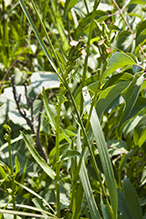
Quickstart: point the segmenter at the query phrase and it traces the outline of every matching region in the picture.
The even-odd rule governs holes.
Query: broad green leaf
[[[90,121],[91,125],[94,135],[99,153],[100,158],[103,169],[105,176],[110,197],[112,207],[114,218],[118,217],[117,216],[117,211],[118,207],[117,202],[117,196],[115,179],[113,170],[110,158],[108,153],[107,146],[105,140],[100,123],[98,118],[97,113],[94,107],[93,108]],[[89,93],[86,87],[83,90],[83,95],[86,107],[88,114],[89,114],[91,105],[90,107],[91,99]]]
[[[138,115],[135,117],[131,119],[125,124],[122,133],[123,131],[124,136],[127,136],[133,129],[134,131],[134,129],[137,125],[139,121],[140,121],[142,117],[142,113],[139,114],[141,115]],[[135,106],[134,107],[135,109]]]
[[[128,154],[126,153],[128,153],[126,149],[127,145],[127,143],[125,141],[121,140],[109,140],[108,142],[107,140],[107,144],[111,147],[108,149],[109,154],[113,155],[112,156],[124,153]]]
[[[134,107],[131,112],[128,118],[126,119],[129,119],[135,116],[144,109],[145,109],[145,98],[140,96],[139,96],[134,106]]]
[[[142,21],[144,22],[141,22],[137,30],[136,35],[136,46],[137,46],[145,40],[146,32],[146,20]]]
[[[142,21],[138,27],[136,34],[136,38],[139,36],[142,31],[146,29],[146,19],[143,21]]]
[[[139,95],[140,91],[144,78],[144,76],[143,75],[139,76],[139,74],[135,74],[135,76],[131,83],[129,85],[122,93],[122,95],[125,101],[125,106],[123,114],[121,118],[121,123],[120,121],[119,130],[120,128],[120,127],[128,118],[136,102]]]
[[[139,35],[136,39],[136,46],[138,46],[140,44],[145,42],[146,38],[146,27]]]
[[[144,142],[146,138],[146,115],[144,115],[138,123],[134,130],[133,137],[133,139],[136,146],[137,144],[140,148]]]
[[[49,72],[36,72],[32,74],[31,79],[31,85],[33,86],[34,90],[37,95],[42,92],[44,86],[45,90],[46,89],[58,88],[60,84],[59,81],[58,77],[55,73]]]
[[[114,85],[115,84],[120,84],[122,82],[126,81],[131,82],[133,78],[133,75],[132,75],[128,73],[121,73],[119,74],[114,75],[110,78],[109,78],[103,87],[103,90],[110,86]]]
[[[0,164],[0,177],[1,181],[7,181],[8,183],[9,179],[8,176],[5,170],[3,170],[7,168],[2,164]]]
[[[127,30],[125,30],[119,33],[121,34],[118,35],[117,44],[117,48],[125,52],[130,51],[134,37],[134,35],[130,35],[132,34]]]
[[[22,131],[21,133],[26,144],[31,154],[36,161],[42,168],[50,178],[54,180],[56,175],[56,174],[47,164],[44,160],[44,158],[43,160],[35,149],[31,144],[24,133]]]
[[[46,112],[48,119],[49,120],[54,131],[56,130],[56,122],[53,114],[48,104],[47,96],[46,95],[45,88],[43,88],[43,100]]]
[[[103,74],[102,77],[101,81],[102,79],[102,81],[117,69],[123,67],[127,65],[136,65],[135,61],[128,55],[124,53],[121,53],[117,52],[109,59],[108,63],[107,68]]]
[[[122,192],[117,188],[118,200],[118,210],[120,211],[122,218],[123,219],[133,219],[128,208],[125,198]]]
[[[131,0],[129,4],[140,4],[145,5],[146,3],[146,1],[144,0]]]
[[[64,14],[64,18],[62,19],[65,19],[67,15],[67,13],[72,9],[70,8],[74,7],[74,5],[79,1],[77,0],[66,0],[65,3]]]
[[[63,154],[60,159],[62,160],[60,161],[67,160],[73,158],[77,156],[80,158],[81,158],[81,156],[80,152],[79,152],[76,150],[67,150],[66,153]]]
[[[24,129],[29,130],[30,130],[30,128],[27,124],[26,120],[19,114],[18,110],[14,110],[16,111],[10,111],[8,114],[9,118],[11,119],[11,122],[12,120],[14,124],[17,124],[24,128]],[[26,113],[29,111],[25,110]]]
[[[95,198],[94,198],[92,189],[90,183],[87,171],[85,164],[84,158],[83,157],[82,162],[79,175],[85,195],[88,205],[90,213],[92,219],[99,219],[101,218],[99,213],[97,205],[95,201]],[[78,130],[77,143],[77,149],[80,150],[81,150],[81,143],[80,138],[81,140],[80,133],[80,129]],[[79,160],[79,158],[76,159]]]
[[[140,206],[139,198],[137,194],[135,189],[129,180],[125,177],[124,180],[123,186],[124,194],[128,207],[132,217],[132,219],[143,219],[142,212],[142,210]]]
[[[120,82],[119,84],[115,85],[109,87],[103,91],[101,93],[99,96],[96,107],[99,118],[101,118],[101,117],[106,109],[111,104],[114,99],[116,99],[116,97],[120,95],[123,90],[127,87],[129,82]]]

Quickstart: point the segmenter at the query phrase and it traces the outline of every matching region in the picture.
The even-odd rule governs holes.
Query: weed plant
[[[1,0],[0,5],[2,11],[0,25],[0,67],[1,74],[0,101],[0,186],[0,218],[57,218],[76,219],[81,218],[102,219],[141,219],[146,218],[146,99],[145,59],[146,55],[145,39],[146,35],[146,0],[117,1],[113,0],[106,1],[88,0],[70,0],[62,1],[50,0],[28,1],[24,0],[14,1]]]

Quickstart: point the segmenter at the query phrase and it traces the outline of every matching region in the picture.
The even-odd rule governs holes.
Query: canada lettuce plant
[[[26,77],[27,84],[22,80],[17,81],[17,74],[12,83],[12,90],[9,84],[1,94],[2,124],[7,122],[2,116],[7,116],[10,120],[10,124],[4,126],[8,133],[5,137],[6,143],[1,140],[1,160],[2,180],[1,184],[3,189],[2,195],[3,199],[0,211],[2,219],[7,214],[11,214],[15,217],[26,218],[24,216],[46,218],[110,218],[114,219],[121,218],[129,218],[140,219],[145,217],[145,200],[146,194],[145,189],[146,173],[145,166],[146,158],[145,125],[146,121],[145,108],[145,42],[146,22],[144,18],[146,14],[145,9],[145,1],[107,1],[79,1],[73,0],[59,1],[41,0],[37,2],[33,1],[19,0],[15,10],[23,12],[21,22],[29,33],[28,46],[31,50],[33,55],[31,68]],[[4,191],[11,187],[10,199],[7,197]],[[9,165],[11,170],[9,176],[6,171]],[[6,155],[9,150],[9,161]],[[38,150],[38,141],[41,150]],[[12,96],[7,95],[12,92]],[[45,155],[44,159],[41,152]],[[15,158],[15,167],[13,161]]]

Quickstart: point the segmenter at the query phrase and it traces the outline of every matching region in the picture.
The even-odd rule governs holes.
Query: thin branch
[[[32,133],[36,135],[36,141],[35,139],[36,145],[36,149],[40,155],[41,156],[43,157],[46,162],[48,161],[47,156],[45,150],[42,146],[39,136],[39,133],[41,121],[41,115],[40,111],[41,113],[43,106],[43,101],[41,104],[39,112],[38,121],[38,127],[36,132],[34,124],[33,103],[33,98],[30,98],[27,93],[27,88],[25,83],[25,94],[27,101],[28,105],[30,105],[31,109],[31,118],[30,120],[28,116],[27,116],[26,112],[23,108],[23,111],[20,106],[21,94],[17,97],[15,81],[14,80],[15,76],[13,74],[11,77],[12,87],[14,98],[15,101],[20,115],[25,119],[28,125],[31,129]]]
[[[131,34],[134,35],[134,34],[131,28],[125,18],[123,14],[123,9],[121,10],[115,0],[113,0],[113,2],[119,11],[121,15],[127,26],[128,27]],[[141,46],[139,45],[141,44],[138,45],[145,58],[146,58],[146,55],[143,50]],[[125,7],[126,6],[122,7],[125,8]]]
[[[20,104],[21,94],[20,94],[18,99],[16,92],[16,87],[14,79],[16,77],[13,75],[11,76],[12,88],[14,97],[15,103],[16,101],[17,108],[20,114],[26,121],[28,125],[31,129],[34,135],[35,133],[36,135],[36,132],[34,128],[34,126],[32,122],[28,117],[26,114],[25,110],[22,111],[20,107]]]
[[[16,59],[11,66],[5,75],[0,84],[0,88],[2,84],[5,79],[12,68],[18,59],[21,55],[25,49],[27,47],[28,43],[26,43],[23,49]]]

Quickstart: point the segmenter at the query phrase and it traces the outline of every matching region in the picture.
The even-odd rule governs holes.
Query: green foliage
[[[146,200],[146,103],[146,56],[145,49],[146,27],[146,1],[131,0],[128,4],[123,1],[119,1],[75,0],[58,1],[54,0],[25,1],[27,0],[11,1],[2,0],[0,4],[1,11],[0,20],[0,77],[1,81],[0,100],[0,179],[1,188],[0,218],[25,218],[64,218],[71,219],[75,218],[134,219],[145,218]],[[9,80],[7,74],[15,74]]]

